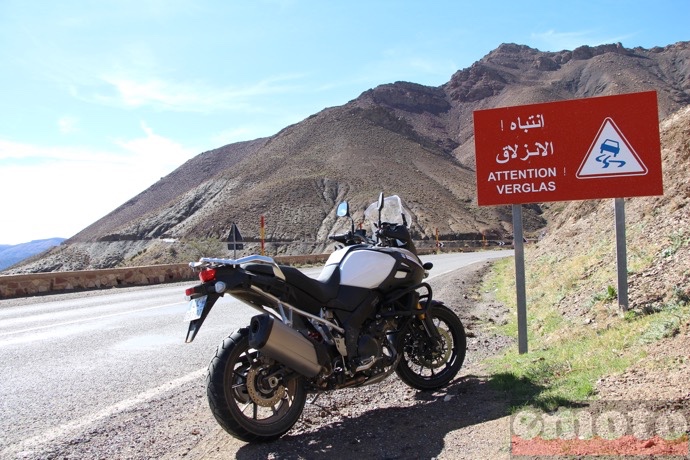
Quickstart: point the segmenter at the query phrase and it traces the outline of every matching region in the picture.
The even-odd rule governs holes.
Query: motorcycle
[[[259,442],[274,440],[289,431],[301,415],[308,395],[381,382],[395,372],[404,383],[418,390],[434,390],[445,386],[457,375],[465,359],[466,339],[463,324],[453,311],[432,296],[431,286],[424,281],[433,265],[419,259],[408,228],[406,215],[399,196],[386,197],[381,193],[378,200],[366,209],[365,217],[373,223],[372,238],[361,228],[356,230],[347,200],[338,205],[337,216],[350,219],[350,229],[345,233],[328,236],[339,246],[329,257],[317,278],[311,278],[294,267],[277,264],[271,257],[252,255],[237,259],[203,258],[190,264],[202,283],[185,291],[190,306],[185,319],[189,324],[186,342],[192,342],[213,306],[221,296],[228,294],[261,312],[251,319],[249,326],[237,330],[221,343],[209,365],[206,383],[208,401],[215,419],[229,433],[242,441]]]

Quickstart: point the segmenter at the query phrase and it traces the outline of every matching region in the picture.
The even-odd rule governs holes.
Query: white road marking
[[[30,332],[81,323],[113,317],[155,309],[164,308],[184,304],[184,302],[177,302],[169,304],[160,305],[133,310],[128,310],[120,312],[86,318],[41,326],[13,331],[0,333],[0,337]]]
[[[64,437],[72,433],[76,433],[83,430],[99,421],[137,406],[151,400],[160,395],[173,390],[187,383],[203,377],[208,369],[202,368],[186,375],[168,382],[139,394],[132,398],[118,402],[95,413],[87,415],[75,420],[48,430],[38,435],[15,444],[8,447],[0,453],[0,457],[7,458],[11,455],[23,451],[35,449],[43,445]]]

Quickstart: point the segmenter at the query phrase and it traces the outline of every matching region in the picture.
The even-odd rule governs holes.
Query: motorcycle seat
[[[286,279],[286,283],[313,297],[319,305],[324,305],[337,296],[340,283],[340,271],[336,265],[330,270],[325,270],[320,274],[318,279],[311,278],[299,270],[293,267],[281,265],[280,267]],[[274,276],[273,267],[263,264],[250,264],[245,267],[246,270],[259,274]]]

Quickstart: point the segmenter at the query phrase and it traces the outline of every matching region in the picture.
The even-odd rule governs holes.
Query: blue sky
[[[521,43],[546,52],[619,41],[626,47],[662,46],[689,39],[690,0],[622,1],[543,1],[539,2],[439,0],[350,0],[346,1],[288,0],[112,0],[76,1],[0,0],[0,83],[3,91],[0,115],[0,195],[2,202],[0,244],[15,244],[36,239],[71,236],[148,187],[196,154],[234,142],[268,136],[325,108],[344,104],[377,85],[401,80],[436,86],[446,83],[454,72],[467,67],[503,43]]]

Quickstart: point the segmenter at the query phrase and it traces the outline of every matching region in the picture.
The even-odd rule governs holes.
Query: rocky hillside
[[[401,196],[411,215],[414,235],[417,239],[432,239],[437,229],[445,239],[509,238],[512,231],[510,207],[478,207],[476,203],[472,112],[479,109],[650,90],[657,90],[660,120],[690,104],[690,41],[662,47],[626,49],[619,44],[577,48],[573,51],[543,52],[522,45],[504,44],[468,68],[456,72],[446,84],[435,88],[404,82],[380,85],[342,106],[328,108],[268,138],[234,144],[200,154],[39,260],[22,267],[20,271],[46,271],[112,267],[119,265],[181,261],[191,256],[194,245],[197,253],[222,251],[221,244],[210,244],[226,236],[232,222],[236,222],[246,239],[259,239],[259,216],[266,216],[266,239],[283,242],[271,249],[277,253],[313,253],[325,251],[327,234],[340,230],[343,221],[336,221],[334,210],[340,200],[350,200],[356,219],[380,191]],[[536,233],[557,215],[543,214],[543,205],[525,206],[525,230]]]

